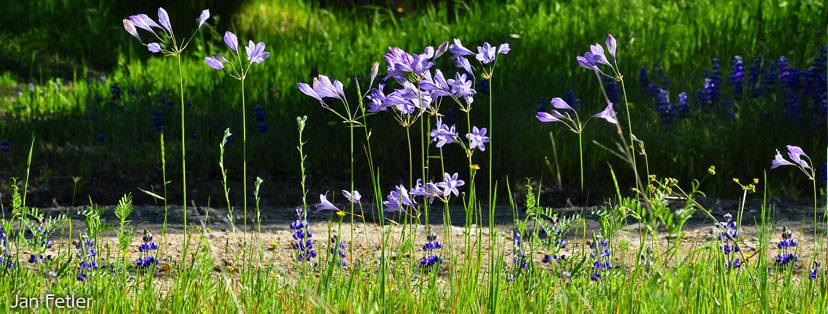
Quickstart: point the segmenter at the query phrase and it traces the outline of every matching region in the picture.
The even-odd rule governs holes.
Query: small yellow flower
[[[475,164],[471,164],[470,167],[470,169],[475,170],[479,170],[482,168],[479,165]]]
[[[340,217],[344,217],[345,216],[345,212],[340,210],[341,211],[337,211],[336,214],[336,215]]]
[[[714,165],[713,167],[712,165],[707,169],[709,170],[707,170],[710,175],[714,175],[716,174],[716,170]]]
[[[759,179],[758,178],[754,178],[753,181],[754,184],[758,184],[759,183]]]

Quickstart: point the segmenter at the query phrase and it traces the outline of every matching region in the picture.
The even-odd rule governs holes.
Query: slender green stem
[[[582,132],[580,131],[579,130],[578,135],[579,152],[580,172],[580,189],[582,193],[584,190],[584,170],[583,153],[582,136]]]
[[[246,111],[244,79],[241,80],[241,91],[242,113],[242,142],[243,150],[243,208],[244,230],[245,235],[247,231],[247,157],[246,150],[247,152],[246,133]]]
[[[181,63],[181,56],[179,52],[177,55],[177,61],[179,76],[180,98],[180,106],[181,142],[182,175],[182,195],[183,217],[184,239],[184,252],[186,255],[188,244],[187,221],[187,206],[186,163],[186,143],[185,120],[184,86],[183,85],[183,73]]]

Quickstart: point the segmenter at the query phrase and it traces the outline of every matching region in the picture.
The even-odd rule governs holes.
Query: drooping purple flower
[[[223,56],[219,55],[214,55],[216,56],[209,56],[204,59],[205,63],[210,67],[217,70],[224,70],[224,63],[229,62]]]
[[[414,197],[423,197],[431,203],[435,198],[443,196],[443,192],[438,186],[438,185],[430,181],[423,184],[421,179],[417,179],[416,185],[408,192]]]
[[[335,211],[339,211],[340,209],[338,208],[329,201],[328,200],[325,194],[320,194],[319,199],[320,197],[320,201],[321,202],[316,205],[315,206],[317,211],[323,211],[328,210]]]
[[[264,51],[266,45],[262,42],[254,43],[251,39],[245,49],[248,56],[248,62],[253,63],[259,64],[270,56],[269,52]]]
[[[459,196],[459,192],[458,188],[463,186],[466,183],[462,180],[458,179],[458,173],[451,174],[447,173],[444,173],[442,182],[437,183],[437,186],[442,189],[442,193],[445,198],[452,194],[456,197]]]
[[[613,108],[613,104],[612,103],[608,103],[604,110],[595,115],[594,116],[594,117],[603,119],[610,123],[617,124],[618,124],[618,119],[617,121],[616,115],[617,115]]]
[[[149,43],[147,46],[148,50],[153,53],[157,53],[161,52],[162,49],[159,43],[153,42],[154,43]]]
[[[609,33],[608,32],[605,42],[606,46],[610,53],[613,59],[616,59],[616,39]]]
[[[142,41],[138,33],[135,25],[128,19],[123,19],[123,25],[126,31],[131,35],[140,41]]]
[[[416,205],[411,198],[409,193],[407,189],[402,185],[398,185],[395,190],[390,193],[387,197],[387,201],[383,201],[384,209],[387,212],[406,212],[405,207],[412,207],[416,206]]]
[[[298,83],[298,87],[302,93],[315,99],[324,104],[324,98],[344,99],[344,95],[343,84],[339,81],[335,80],[332,82],[326,75],[319,75],[313,79],[312,87],[305,83]]]
[[[478,53],[474,56],[478,61],[485,65],[491,63],[495,61],[497,52],[497,48],[492,46],[488,42],[484,42],[482,46],[477,47]],[[507,51],[508,53],[508,46]]]
[[[802,156],[809,158],[801,147],[797,146],[787,145],[786,147],[788,151],[788,157],[794,162],[798,164],[803,168],[810,169],[810,167],[806,161],[802,159]]]
[[[477,148],[481,151],[485,151],[485,143],[491,142],[491,137],[486,136],[487,128],[479,128],[474,126],[471,133],[466,134],[466,138],[469,140],[469,149],[473,150]]]
[[[467,73],[471,75],[473,74],[473,70],[471,65],[467,58],[462,56],[456,56],[451,59],[454,61],[454,65],[460,68],[463,68]]]
[[[153,28],[164,29],[145,14],[139,14],[137,15],[132,15],[127,18],[137,27],[146,31],[156,34]]]
[[[460,40],[455,38],[452,42],[454,43],[449,46],[449,51],[455,56],[462,56],[473,55],[474,53],[470,50],[464,47],[461,42]]]
[[[536,115],[537,120],[541,122],[562,122],[562,120],[558,118],[547,112],[537,112]],[[556,111],[552,111],[556,113],[558,112]]]
[[[233,33],[229,31],[226,31],[223,38],[224,41],[227,46],[236,53],[238,53],[238,41],[237,36]]]
[[[433,59],[437,59],[438,58],[447,52],[449,48],[449,44],[446,40],[446,42],[444,42],[440,45],[438,47],[434,52]]]
[[[206,9],[201,12],[197,21],[198,28],[201,28],[206,21],[210,16],[210,12],[209,9]]]
[[[442,119],[438,118],[436,126],[430,133],[431,139],[432,137],[432,142],[437,142],[436,147],[441,149],[444,145],[456,142],[458,135],[454,125],[449,126],[442,123]]]
[[[598,70],[598,68],[596,64],[589,58],[587,57],[591,57],[591,53],[587,52],[584,56],[577,56],[576,58],[578,65],[586,69],[593,70]]]
[[[355,190],[351,192],[345,191],[347,190],[342,190],[341,192],[344,197],[352,203],[355,204],[361,204],[361,196],[359,192]]]
[[[554,108],[561,110],[567,110],[574,111],[574,109],[565,101],[561,98],[557,97],[551,100],[550,103]]]
[[[158,12],[158,20],[159,22],[169,34],[173,34],[172,26],[171,25],[169,16],[165,9],[159,7]]]

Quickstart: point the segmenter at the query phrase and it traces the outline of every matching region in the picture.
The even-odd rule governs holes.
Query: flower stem
[[[241,91],[242,113],[242,134],[243,138],[242,142],[243,150],[243,208],[244,230],[245,235],[247,231],[247,168],[246,145],[246,111],[245,96],[244,79],[241,80]]]
[[[578,132],[579,153],[580,169],[580,189],[582,193],[584,190],[584,170],[583,153],[582,136],[582,132]]]
[[[181,147],[182,169],[182,195],[183,217],[184,239],[184,252],[186,255],[188,244],[187,221],[187,207],[186,166],[186,143],[185,120],[185,107],[184,98],[183,75],[181,63],[181,56],[179,52],[177,56],[177,61],[179,76],[180,98],[180,108],[181,114],[180,118],[181,128]]]

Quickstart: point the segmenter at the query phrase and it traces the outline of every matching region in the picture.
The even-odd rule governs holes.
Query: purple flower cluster
[[[140,257],[136,261],[136,266],[145,268],[153,265],[157,263],[157,259],[153,254],[153,252],[158,250],[159,247],[157,243],[155,242],[151,233],[145,231],[145,233],[142,239],[143,242],[139,246],[139,251]]]
[[[799,146],[787,145],[787,155],[790,160],[785,159],[779,151],[780,150],[776,150],[776,154],[773,159],[771,165],[771,169],[775,169],[781,166],[795,166],[799,168],[809,176],[812,180],[813,178],[812,174],[805,169],[812,170],[808,162],[811,159],[805,153],[803,149]]]
[[[76,278],[79,281],[86,281],[88,274],[98,269],[97,258],[98,253],[95,248],[94,240],[89,238],[85,235],[76,243],[77,257],[79,261],[79,269]]]
[[[522,247],[522,242],[521,235],[518,229],[516,227],[513,231],[513,262],[515,266],[515,272],[518,273],[524,270],[529,267],[530,263],[530,259],[525,253]]]
[[[733,58],[732,62],[731,71],[728,77],[731,85],[733,89],[733,93],[738,96],[743,93],[743,86],[745,78],[744,65],[742,59],[742,57],[737,55]]]
[[[795,253],[795,249],[798,245],[797,241],[793,237],[791,231],[785,226],[782,233],[782,240],[777,244],[777,248],[781,250],[775,259],[777,265],[783,266],[794,263],[798,260],[798,256]]]
[[[421,258],[420,262],[420,266],[429,268],[433,266],[441,264],[440,256],[434,251],[442,249],[442,244],[437,240],[437,236],[432,234],[427,236],[427,241],[423,247],[423,251],[425,255]]]
[[[318,255],[314,247],[312,239],[312,234],[307,221],[305,211],[300,208],[295,208],[296,220],[290,224],[290,228],[293,233],[292,237],[294,241],[291,248],[294,250],[297,261],[304,262],[309,262]]]
[[[181,51],[174,51],[174,49],[179,49],[182,47],[175,47],[175,38],[168,13],[163,8],[159,8],[157,12],[158,18],[158,23],[145,14],[132,15],[123,20],[123,26],[126,31],[140,42],[147,47],[150,52],[155,53],[177,53]],[[152,34],[159,42],[153,42],[145,43],[136,29],[141,29]],[[206,21],[210,16],[209,10],[202,10],[197,21],[197,25],[199,29],[203,26]]]
[[[542,241],[547,247],[551,247],[552,255],[545,254],[542,260],[543,263],[547,264],[553,261],[560,263],[565,262],[567,257],[566,254],[559,254],[561,250],[567,248],[567,242],[564,238],[564,231],[558,228],[558,222],[557,217],[552,217],[550,226],[543,228],[541,228],[539,232],[539,236],[544,239]]]
[[[820,270],[820,264],[818,261],[814,261],[813,263],[813,267],[809,270],[809,279],[813,281],[814,280],[817,278],[819,270]]]
[[[383,203],[385,212],[407,212],[406,208],[416,208],[418,204],[415,198],[420,196],[425,201],[431,202],[435,199],[439,199],[444,202],[448,202],[452,195],[458,197],[460,193],[459,188],[465,185],[465,181],[460,179],[458,173],[451,174],[443,173],[443,181],[437,182],[429,181],[424,184],[421,179],[418,179],[415,185],[409,190],[403,185],[396,186],[394,191],[391,191]]]
[[[251,39],[248,44],[245,48],[245,50],[247,57],[248,66],[239,65],[237,69],[233,64],[233,63],[220,54],[205,57],[204,61],[210,68],[221,71],[225,70],[225,64],[231,66],[233,72],[231,75],[240,80],[244,80],[250,65],[255,64],[260,64],[270,56],[269,52],[265,51],[265,42],[254,43]],[[233,55],[240,60],[238,38],[233,32],[226,31],[223,37],[223,39],[227,47],[231,49]]]
[[[742,264],[740,257],[734,256],[741,251],[737,243],[738,237],[739,235],[735,221],[732,219],[732,215],[728,213],[724,215],[725,221],[717,223],[717,228],[719,229],[718,238],[721,244],[720,248],[725,257],[725,268],[730,269],[736,269],[741,268]]]
[[[9,270],[14,266],[14,260],[11,255],[8,246],[7,237],[5,231],[0,228],[0,269]]]
[[[333,254],[337,264],[341,267],[344,267],[348,265],[346,261],[347,255],[345,250],[347,246],[345,242],[339,239],[338,235],[332,235],[330,239],[331,246],[330,249],[330,253]]]
[[[612,269],[612,265],[611,261],[612,255],[609,244],[609,241],[597,235],[596,240],[588,242],[589,247],[591,251],[592,265],[592,273],[590,277],[591,281],[600,281],[603,273]]]

